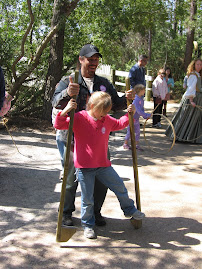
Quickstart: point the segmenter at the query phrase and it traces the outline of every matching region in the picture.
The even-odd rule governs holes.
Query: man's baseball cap
[[[79,57],[80,56],[90,57],[94,55],[94,54],[98,54],[100,58],[101,57],[102,59],[102,56],[99,52],[98,48],[95,46],[91,44],[87,44],[85,45],[84,45],[80,51]]]

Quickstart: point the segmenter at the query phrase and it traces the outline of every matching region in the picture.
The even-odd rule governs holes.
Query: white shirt
[[[94,76],[93,78],[89,78],[83,77],[84,80],[87,86],[90,93],[92,94],[93,90],[93,88]]]
[[[187,89],[184,95],[186,97],[195,97],[196,95],[196,86],[198,78],[196,77],[200,77],[200,74],[199,73],[195,71],[195,74],[191,74],[188,78],[187,83]]]
[[[164,78],[162,79],[159,74],[154,81],[152,85],[152,88],[153,96],[156,97],[160,96],[162,100],[164,100],[167,93],[168,93],[168,89],[166,79]]]

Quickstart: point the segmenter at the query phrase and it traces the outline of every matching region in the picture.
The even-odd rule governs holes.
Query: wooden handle
[[[62,187],[61,191],[60,202],[58,217],[57,232],[56,237],[58,238],[55,240],[60,241],[61,233],[61,229],[63,213],[65,197],[66,189],[66,184],[69,167],[69,163],[71,147],[73,130],[73,123],[74,119],[75,109],[72,109],[70,112],[70,120],[68,132],[66,147],[66,151],[64,165],[64,171]],[[78,79],[79,71],[76,70],[75,73],[74,83],[78,83]],[[76,96],[71,97],[75,99],[76,99]]]
[[[134,179],[135,191],[136,199],[136,203],[137,209],[141,211],[140,195],[139,184],[138,172],[137,157],[136,146],[136,142],[134,128],[134,124],[133,113],[128,113],[129,118],[130,134],[131,139],[132,155],[133,161]],[[133,220],[132,222],[137,229],[141,227],[142,225],[142,221]],[[126,87],[126,91],[130,90],[130,82],[129,78],[127,78],[125,79]],[[132,102],[132,100],[127,99],[127,106],[129,106]]]

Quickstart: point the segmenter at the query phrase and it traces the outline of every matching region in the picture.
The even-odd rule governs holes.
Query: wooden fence
[[[122,86],[124,91],[126,85],[125,82],[125,77],[126,79],[129,75],[129,72],[116,70],[112,69],[110,65],[102,65],[97,68],[96,73],[98,75],[105,77],[110,80],[113,85]],[[145,97],[146,101],[150,101],[152,94],[152,86],[153,78],[151,75],[151,70],[147,70],[147,75],[145,75],[146,85],[146,92]]]

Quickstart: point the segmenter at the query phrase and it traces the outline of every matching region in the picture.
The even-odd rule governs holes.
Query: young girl
[[[172,77],[171,69],[168,67],[166,67],[165,70],[165,78],[167,83],[168,89],[168,94],[165,96],[167,96],[166,100],[163,101],[164,106],[163,111],[163,115],[166,116],[166,110],[167,104],[167,100],[170,100],[170,92],[172,87],[173,89],[174,85],[174,79]]]
[[[192,61],[188,67],[187,72],[188,79],[187,80],[187,89],[184,95],[184,97],[190,100],[190,104],[194,107],[196,106],[195,102],[192,100],[194,99],[196,95],[196,91],[200,91],[201,84],[199,88],[197,84],[199,79],[200,82],[200,74],[202,67],[202,61],[199,59],[196,60]]]
[[[139,119],[141,115],[144,119],[151,117],[151,114],[145,113],[144,110],[144,102],[143,98],[145,94],[145,86],[141,84],[137,84],[134,88],[134,89],[136,93],[133,103],[135,105],[136,111],[134,115],[134,127],[136,142],[136,149],[142,151],[144,150],[139,146],[140,130],[140,126]],[[128,143],[130,136],[130,127],[128,124],[127,130],[127,134],[126,134],[124,143],[123,148],[126,149],[130,149]]]
[[[94,203],[93,194],[95,177],[114,192],[118,199],[125,216],[140,220],[146,215],[135,208],[134,201],[128,197],[128,192],[122,180],[111,166],[111,162],[107,159],[108,141],[110,132],[120,130],[124,128],[128,125],[128,116],[127,114],[118,120],[108,115],[108,113],[111,109],[112,103],[110,95],[104,92],[99,91],[93,93],[90,98],[87,105],[87,111],[83,110],[75,114],[73,127],[75,143],[74,152],[74,166],[75,164],[77,178],[81,186],[81,222],[84,229],[84,236],[90,239],[96,238],[96,236],[93,228],[95,224],[94,209],[93,211]],[[66,114],[72,109],[77,107],[76,102],[72,99],[63,110],[56,117],[54,127],[57,129],[68,129],[70,119]],[[132,105],[130,105],[128,111],[132,112]]]
[[[152,87],[153,96],[154,104],[154,109],[155,109],[157,105],[159,105],[158,106],[154,113],[153,118],[153,127],[161,127],[161,122],[160,124],[161,118],[161,116],[159,115],[155,115],[155,113],[158,114],[162,114],[163,101],[165,100],[166,95],[168,92],[168,88],[167,83],[165,77],[165,73],[164,69],[160,69],[158,72],[158,75],[153,82]]]

